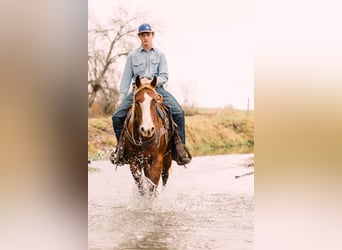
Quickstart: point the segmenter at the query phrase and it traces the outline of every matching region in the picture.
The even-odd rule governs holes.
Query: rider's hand
[[[148,84],[152,81],[146,78],[143,78],[140,80],[141,84],[146,85],[144,84]]]

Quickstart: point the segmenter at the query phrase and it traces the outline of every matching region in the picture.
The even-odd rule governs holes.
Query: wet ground
[[[174,250],[181,249],[217,249],[228,250],[253,249],[254,209],[254,173],[253,154],[239,154],[237,155],[229,155],[194,157],[192,163],[185,169],[173,163],[172,171],[166,188],[158,187],[159,195],[153,202],[140,197],[134,184],[128,165],[119,168],[115,172],[115,167],[108,161],[93,161],[90,166],[98,170],[89,174],[88,225],[88,249],[166,249]]]

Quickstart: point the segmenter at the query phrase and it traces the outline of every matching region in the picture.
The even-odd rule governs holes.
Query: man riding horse
[[[157,82],[156,91],[163,97],[164,103],[168,108],[176,125],[176,133],[174,133],[173,140],[174,145],[172,155],[178,165],[184,165],[190,163],[191,159],[191,156],[185,146],[185,123],[184,112],[182,108],[175,98],[166,90],[165,90],[163,85],[168,81],[168,69],[166,57],[162,51],[153,46],[152,41],[154,36],[154,32],[149,24],[145,23],[139,26],[138,31],[138,36],[141,42],[141,46],[129,54],[127,59],[122,78],[120,88],[120,94],[118,102],[116,104],[116,110],[112,117],[113,125],[114,130],[118,144],[115,152],[113,152],[110,158],[113,164],[122,165],[125,163],[125,156],[123,151],[122,140],[120,137],[123,126],[127,113],[133,102],[133,92],[128,93],[132,80],[138,76],[142,79],[139,81],[143,84],[150,83],[155,75],[157,78]]]

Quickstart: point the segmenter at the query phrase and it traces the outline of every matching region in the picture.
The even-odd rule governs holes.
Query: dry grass
[[[98,117],[96,118],[89,118],[88,121],[88,158],[92,159],[96,159],[108,156],[113,149],[116,144],[116,141],[113,130],[112,125],[111,117]]]
[[[228,109],[217,109],[215,110],[204,110],[200,111],[195,115],[186,117],[186,127],[187,145],[193,153],[195,155],[199,155],[216,153],[235,152],[250,152],[253,150],[254,142],[254,114],[251,112],[247,115],[246,111],[240,111]]]
[[[202,109],[197,108],[186,110],[186,131],[187,145],[191,152],[194,156],[203,155],[214,154],[233,153],[252,152],[254,145],[254,112],[243,111],[228,109]],[[116,140],[113,131],[111,117],[88,118],[88,158],[93,159],[97,159],[107,157],[116,145]]]

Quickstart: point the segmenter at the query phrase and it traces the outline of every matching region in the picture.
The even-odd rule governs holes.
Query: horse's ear
[[[153,79],[150,84],[153,88],[155,88],[157,84],[157,77],[155,76],[154,75]]]
[[[141,76],[137,75],[135,80],[135,84],[138,89],[141,85],[140,77]]]

